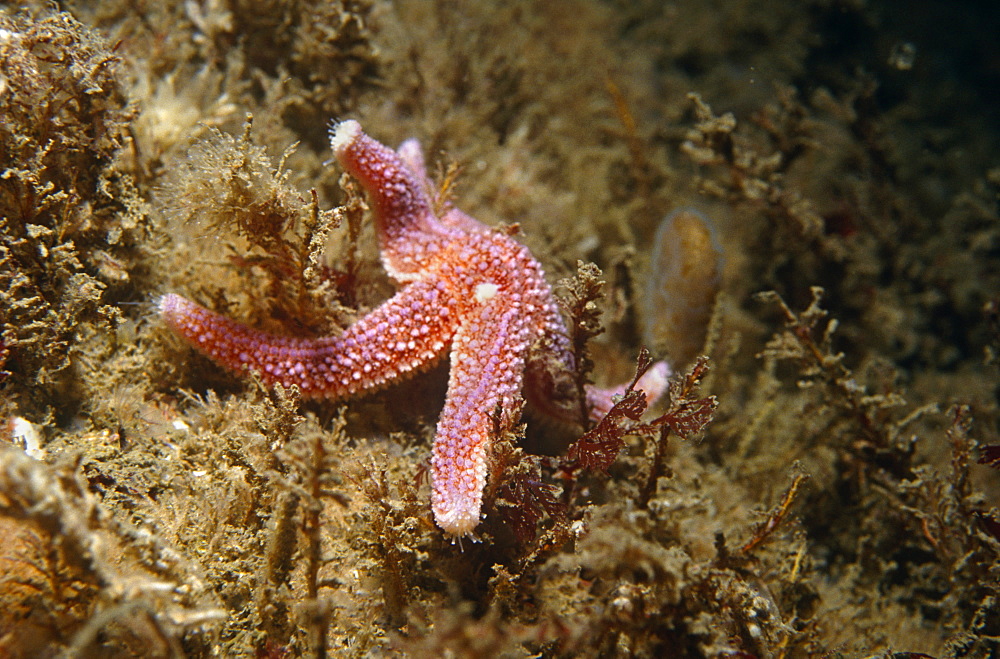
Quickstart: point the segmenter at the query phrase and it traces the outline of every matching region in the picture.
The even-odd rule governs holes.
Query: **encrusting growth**
[[[367,190],[374,217],[384,267],[404,288],[338,336],[309,339],[276,336],[249,328],[176,295],[165,295],[160,302],[161,314],[170,327],[215,361],[231,369],[257,371],[267,384],[296,385],[304,396],[336,399],[375,390],[433,363],[450,349],[450,374],[447,398],[437,426],[432,462],[432,507],[437,525],[454,536],[470,535],[479,522],[495,410],[501,410],[501,424],[515,423],[520,393],[542,410],[571,422],[578,419],[579,404],[573,379],[574,359],[565,325],[541,267],[524,245],[451,207],[436,216],[418,142],[409,139],[396,152],[366,135],[356,121],[348,120],[333,127],[330,140],[337,159]],[[665,390],[669,367],[659,361],[637,385],[654,400]],[[615,391],[588,387],[586,402],[593,419],[599,419],[610,408]]]

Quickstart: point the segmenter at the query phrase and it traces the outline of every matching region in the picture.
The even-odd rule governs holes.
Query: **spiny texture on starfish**
[[[444,531],[459,536],[470,535],[479,522],[495,410],[500,410],[503,424],[513,423],[521,392],[542,410],[572,422],[578,409],[573,384],[574,360],[566,327],[541,267],[524,245],[453,208],[435,216],[419,144],[409,139],[396,152],[365,135],[356,121],[343,121],[332,130],[331,143],[336,157],[367,191],[374,216],[384,267],[404,288],[338,336],[309,339],[281,337],[248,328],[176,295],[164,295],[159,306],[168,325],[215,361],[233,370],[256,370],[267,384],[297,385],[306,397],[340,398],[380,388],[434,362],[450,349],[450,375],[447,398],[438,423],[432,458],[432,507],[436,522]],[[670,370],[661,361],[638,384],[654,399],[664,391]],[[587,403],[595,420],[607,412],[617,390],[588,388]]]

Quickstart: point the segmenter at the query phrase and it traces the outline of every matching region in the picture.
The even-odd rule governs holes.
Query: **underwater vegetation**
[[[932,3],[736,0],[684,3],[567,0],[558,3],[353,0],[172,0],[156,3],[29,0],[0,8],[0,657],[204,657],[986,657],[1000,654],[1000,414],[1000,140],[995,7],[943,12]],[[538,360],[572,354],[558,387],[571,402],[555,422],[523,402],[520,389],[483,412],[487,451],[474,541],[443,533],[432,510],[434,423],[448,395],[448,368],[433,366],[367,396],[319,401],[296,383],[222,368],[175,335],[156,309],[165,294],[181,293],[254,332],[294,343],[344,336],[401,289],[379,256],[378,199],[367,196],[363,173],[331,163],[330,123],[353,119],[386,145],[419,137],[424,148],[419,194],[434,219],[458,208],[537,260],[565,331],[564,344],[534,342]],[[665,358],[673,370],[658,401],[639,391]],[[593,416],[580,402],[616,381],[629,383]],[[473,297],[492,300],[501,289],[477,281]]]

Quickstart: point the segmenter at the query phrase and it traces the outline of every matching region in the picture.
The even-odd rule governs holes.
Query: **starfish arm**
[[[470,535],[479,522],[483,491],[486,480],[488,451],[494,439],[492,414],[498,409],[502,415],[501,425],[512,423],[523,378],[524,357],[528,346],[528,330],[521,305],[509,303],[501,295],[468,316],[457,332],[452,345],[450,378],[447,399],[437,427],[432,460],[432,506],[436,522],[445,531],[455,536]]]
[[[444,354],[459,321],[442,283],[426,280],[411,284],[336,337],[307,339],[279,336],[256,330],[208,310],[178,295],[165,295],[160,302],[161,315],[171,328],[212,360],[229,369],[257,371],[266,384],[297,385],[305,397],[339,398],[378,389],[432,363]]]
[[[360,181],[363,188],[368,192],[381,231],[391,242],[400,238],[403,233],[410,229],[419,229],[420,219],[430,217],[431,202],[422,183],[422,159],[413,161],[412,146],[405,149],[409,162],[404,162],[399,153],[373,139],[363,132],[357,121],[347,120],[335,125],[331,132],[331,145],[334,153],[344,168]],[[410,166],[417,167],[418,171],[411,170]]]
[[[541,358],[529,361],[526,372],[525,395],[533,410],[563,423],[578,424],[580,420],[576,389],[572,379],[572,371],[567,369],[553,370]],[[604,388],[586,384],[585,391],[589,420],[599,422],[610,410],[614,403],[614,396],[623,394],[628,383],[623,383],[617,386]],[[635,388],[645,393],[647,401],[651,404],[660,398],[666,391],[671,370],[664,360],[653,364],[650,368],[637,382]]]
[[[526,367],[525,395],[533,409],[560,421],[568,423],[578,423],[580,419],[577,390],[573,378],[575,363],[565,323],[554,302],[544,308],[540,315],[543,328],[541,350],[528,360]],[[623,394],[628,384],[624,383],[615,387],[603,388],[587,384],[585,391],[588,414],[591,421],[599,421],[614,406],[613,396]],[[669,365],[663,361],[658,361],[636,382],[636,389],[644,391],[649,403],[656,401],[666,390],[671,371]]]
[[[651,365],[649,369],[641,376],[635,385],[635,389],[641,391],[645,394],[647,403],[652,404],[661,397],[666,390],[671,372],[669,365],[664,361],[658,361]],[[586,393],[591,420],[596,422],[603,418],[610,410],[614,403],[613,397],[624,393],[627,383],[615,387],[607,388],[602,388],[591,385],[586,386]]]
[[[417,179],[422,184],[428,189],[429,177],[427,176],[425,162],[421,146],[418,140],[414,138],[409,138],[403,142],[397,150],[397,154],[399,158],[406,167]]]
[[[414,152],[415,146],[404,142],[403,155],[366,135],[356,121],[348,120],[336,125],[331,132],[331,146],[342,166],[359,181],[368,194],[376,225],[383,263],[388,273],[399,281],[409,282],[428,269],[435,255],[448,243],[456,239],[455,229],[442,225],[433,214],[431,201],[424,178],[422,158],[417,160]]]
[[[397,150],[397,154],[404,165],[416,178],[428,194],[433,194],[433,185],[427,174],[425,161],[419,141],[411,137],[403,142]],[[489,227],[455,207],[448,207],[438,219],[442,224],[466,231],[488,231]]]

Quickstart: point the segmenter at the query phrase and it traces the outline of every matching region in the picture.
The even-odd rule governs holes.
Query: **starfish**
[[[339,162],[366,190],[376,226],[382,262],[388,274],[404,286],[389,299],[338,335],[311,339],[272,335],[240,324],[173,293],[160,299],[161,316],[173,330],[214,361],[230,369],[256,371],[267,385],[297,386],[304,397],[341,399],[378,389],[433,364],[450,351],[450,374],[446,400],[437,425],[432,458],[432,508],[435,521],[444,531],[458,537],[470,535],[479,522],[496,411],[500,412],[502,425],[515,423],[521,392],[536,408],[565,421],[577,420],[580,408],[574,377],[575,362],[567,329],[540,265],[526,247],[504,232],[494,230],[451,206],[436,215],[419,143],[408,139],[396,152],[363,133],[357,121],[347,120],[331,128],[331,146]],[[604,389],[587,386],[585,402],[593,420],[600,419],[613,405],[613,396],[624,388]],[[664,391],[670,368],[660,361],[636,385],[654,399]]]

